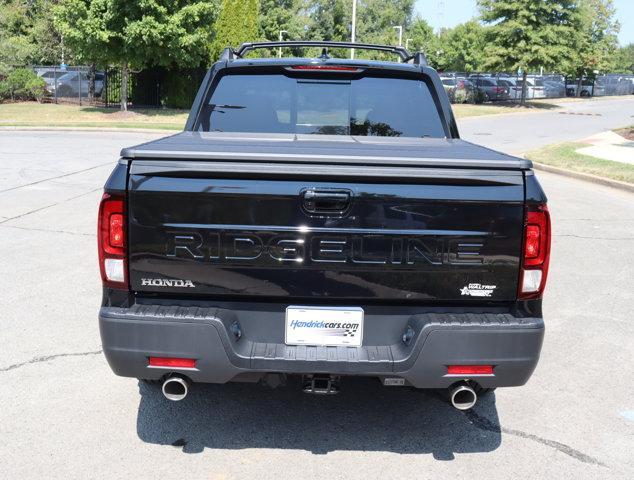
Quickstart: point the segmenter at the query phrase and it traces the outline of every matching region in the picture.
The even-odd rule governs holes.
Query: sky
[[[464,22],[472,18],[477,15],[477,0],[417,0],[415,10],[419,14],[426,20],[436,29],[443,27],[451,27]],[[629,43],[634,43],[634,0],[613,0],[616,11],[616,17],[621,24],[621,28],[619,36],[619,41],[621,45],[625,45]]]

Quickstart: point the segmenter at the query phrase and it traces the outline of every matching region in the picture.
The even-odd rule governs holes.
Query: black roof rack
[[[241,58],[248,52],[257,49],[287,47],[285,48],[302,47],[341,48],[349,49],[372,50],[388,52],[399,55],[403,62],[407,62],[413,60],[414,64],[427,65],[426,57],[420,51],[410,55],[408,50],[401,46],[396,46],[372,44],[331,41],[272,41],[270,42],[264,42],[244,43],[236,50],[230,47],[226,48],[222,54],[221,59],[226,60],[232,60],[235,58]]]

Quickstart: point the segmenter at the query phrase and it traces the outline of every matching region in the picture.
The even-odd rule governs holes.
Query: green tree
[[[0,63],[16,65],[37,64],[51,64],[58,63],[61,59],[61,36],[53,26],[52,11],[57,0],[0,0]]]
[[[368,43],[390,44],[394,45],[398,44],[398,31],[393,27],[400,26],[403,28],[403,34],[402,43],[405,44],[407,38],[406,33],[412,25],[413,15],[414,0],[359,0],[357,8],[357,29],[356,36],[359,42]],[[371,56],[375,57],[377,55],[373,54]]]
[[[263,40],[274,41],[278,41],[280,32],[284,30],[283,39],[303,40],[304,34],[304,30],[308,21],[301,0],[260,0],[259,29],[259,38]]]
[[[216,36],[212,48],[212,58],[217,59],[225,48],[231,46],[236,47],[245,42],[251,42],[257,40],[258,36],[258,24],[259,0],[222,0],[219,16],[215,24]]]
[[[352,11],[351,2],[342,0],[315,0],[317,1],[305,2],[305,13],[308,18],[308,21],[306,34],[308,39],[312,40],[335,41],[350,41],[351,37],[351,15]],[[346,56],[348,51],[336,51],[331,53],[341,56]],[[359,7],[357,7],[357,12],[359,11]]]
[[[614,56],[614,68],[615,72],[622,73],[627,73],[634,74],[634,43],[630,43],[630,44],[620,47],[617,51]]]
[[[416,17],[407,31],[405,37],[410,39],[409,48],[410,51],[420,51],[425,54],[430,64],[436,68],[438,68],[438,56],[436,52],[438,51],[438,39],[434,33],[433,29],[426,20],[420,17]]]
[[[79,61],[94,64],[106,65],[116,64],[121,66],[121,110],[127,110],[129,68],[138,69],[153,66],[178,67],[183,68],[199,66],[208,62],[213,31],[213,25],[217,11],[217,3],[200,0],[179,0],[167,2],[159,0],[147,0],[140,2],[121,0],[61,0],[55,11],[55,24],[64,37],[65,44],[70,47]]]
[[[439,38],[439,48],[442,53],[439,60],[443,62],[444,69],[461,72],[474,72],[482,69],[484,62],[484,49],[486,45],[485,35],[486,29],[476,20],[472,20],[465,23],[460,24],[451,29],[446,30],[442,32]]]
[[[620,27],[619,23],[614,19],[615,11],[612,0],[579,0],[579,7],[578,26],[576,31],[577,35],[574,52],[567,63],[566,73],[578,78],[578,84],[575,95],[579,96],[582,90],[582,76],[594,76],[595,71],[609,72],[614,66],[615,55],[618,47],[618,34]]]
[[[522,69],[523,75],[521,103],[525,105],[526,91],[526,76],[528,71],[542,67],[550,70],[563,65],[574,55],[574,44],[578,38],[579,11],[578,0],[478,0],[482,20],[490,25],[486,31],[486,46],[484,50],[485,66],[494,69],[515,71]]]

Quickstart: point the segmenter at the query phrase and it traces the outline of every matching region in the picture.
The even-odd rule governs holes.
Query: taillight
[[[359,72],[363,70],[363,69],[357,67],[337,65],[330,65],[312,64],[307,65],[299,65],[290,67],[290,70],[317,71],[328,72],[326,71],[349,72]]]
[[[548,272],[550,252],[551,234],[550,218],[547,206],[543,205],[529,206],[526,213],[524,229],[524,240],[518,298],[523,299],[541,298],[545,287]]]
[[[105,193],[102,198],[99,209],[98,230],[98,245],[101,276],[104,285],[114,288],[127,289],[126,254],[126,241],[125,228],[126,220],[124,196]]]

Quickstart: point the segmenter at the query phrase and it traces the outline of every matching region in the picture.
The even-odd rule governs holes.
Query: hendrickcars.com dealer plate
[[[345,346],[362,346],[364,313],[363,309],[356,307],[323,307],[289,306],[286,311],[285,341],[287,345]]]

